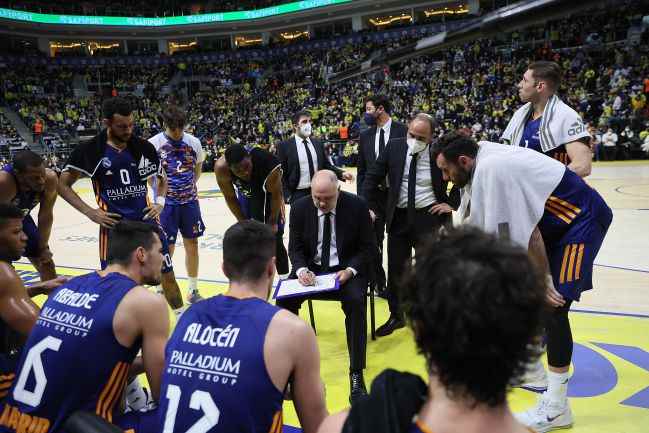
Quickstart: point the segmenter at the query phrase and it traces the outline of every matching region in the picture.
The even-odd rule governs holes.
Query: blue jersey
[[[268,433],[272,426],[281,426],[283,394],[272,382],[267,371],[263,350],[267,328],[279,308],[257,298],[240,299],[219,295],[193,305],[183,314],[166,347],[165,361],[160,400],[160,431],[171,433],[186,432],[193,426],[201,425],[200,431],[208,433],[227,432],[251,432]]]
[[[149,163],[148,159],[142,158],[138,163],[127,149],[119,151],[111,146],[106,146],[104,155],[92,178],[93,186],[97,202],[100,208],[106,211],[120,214],[124,219],[138,221],[142,221],[145,214],[144,209],[149,205],[147,195],[147,181],[141,178],[139,174],[140,166]]]
[[[29,214],[40,202],[42,197],[42,192],[26,191],[21,190],[12,165],[8,164],[3,167],[3,171],[10,173],[13,177],[16,185],[16,195],[11,201],[11,203],[23,211],[24,216]]]
[[[0,432],[27,432],[50,433],[61,432],[62,425],[72,412],[82,410],[92,412],[111,422],[115,405],[120,397],[127,379],[129,368],[140,347],[139,343],[130,348],[124,347],[117,341],[113,331],[113,321],[115,310],[127,292],[137,285],[135,281],[120,273],[112,273],[102,278],[98,273],[94,272],[73,279],[53,292],[45,303],[37,321],[24,347],[10,392],[0,407]]]
[[[541,153],[543,153],[561,162],[565,165],[569,165],[571,162],[567,154],[566,148],[564,144],[562,144],[555,148],[547,152],[543,152],[539,136],[539,128],[542,121],[542,117],[532,120],[530,115],[530,117],[525,125],[519,146],[529,148]]]
[[[203,162],[204,158],[200,140],[190,134],[184,133],[182,139],[178,141],[171,139],[163,131],[155,136],[149,139],[156,149],[160,158],[160,162],[166,173],[168,181],[168,189],[165,202],[174,205],[189,203],[198,200],[195,175],[195,167]]]

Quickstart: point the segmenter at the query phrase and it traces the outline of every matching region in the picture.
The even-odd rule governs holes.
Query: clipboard
[[[330,273],[316,276],[316,284],[312,286],[303,286],[298,279],[292,279],[280,280],[273,294],[273,299],[282,299],[301,296],[306,296],[340,290],[340,281],[336,278],[336,273]]]

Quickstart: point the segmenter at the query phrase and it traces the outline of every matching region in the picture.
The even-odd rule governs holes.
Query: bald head
[[[338,187],[338,180],[335,173],[330,170],[321,170],[316,173],[312,179],[311,186],[312,198],[316,207],[324,212],[329,212],[336,207],[339,192]]]

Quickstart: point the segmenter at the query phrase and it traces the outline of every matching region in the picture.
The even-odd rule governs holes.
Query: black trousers
[[[386,206],[388,195],[388,190],[379,190],[377,196],[378,207],[374,210],[376,218],[373,224],[373,228],[378,248],[376,252],[371,279],[372,283],[379,286],[386,286],[386,273],[383,267],[383,245],[385,236],[386,216]]]
[[[276,267],[277,273],[281,275],[285,275],[289,273],[289,260],[287,251],[285,246],[283,242],[283,230],[278,230],[276,237]]]
[[[394,315],[401,315],[400,309],[399,294],[403,279],[411,265],[413,248],[416,255],[420,255],[420,249],[431,236],[443,225],[450,224],[451,214],[433,215],[428,212],[430,207],[416,210],[415,221],[413,225],[408,225],[407,209],[396,207],[388,236],[388,277],[387,296],[390,313]]]
[[[297,200],[303,197],[312,195],[311,194],[311,190],[310,186],[309,188],[294,190],[289,199],[289,204],[292,204]]]
[[[348,351],[350,359],[350,370],[355,371],[364,369],[366,365],[367,325],[367,308],[366,293],[368,281],[364,276],[358,274],[341,286],[340,290],[309,296],[278,299],[276,305],[292,312],[297,315],[302,304],[306,299],[321,300],[339,300],[345,315],[345,323]],[[318,266],[308,268],[316,274],[321,273]],[[345,267],[333,267],[329,272],[337,272]]]

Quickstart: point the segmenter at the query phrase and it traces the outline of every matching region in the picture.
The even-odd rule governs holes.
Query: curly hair
[[[472,228],[462,228],[443,233],[429,243],[417,258],[414,270],[407,277],[402,299],[407,319],[414,332],[419,352],[425,356],[428,370],[445,387],[450,398],[468,400],[472,405],[485,404],[494,407],[505,403],[507,393],[515,379],[523,375],[527,364],[535,360],[539,355],[530,343],[538,334],[543,313],[545,292],[542,278],[523,249]]]

